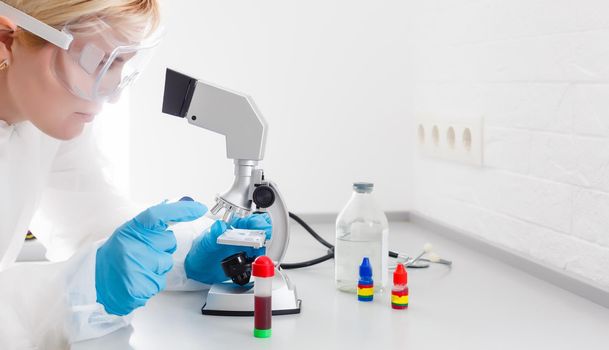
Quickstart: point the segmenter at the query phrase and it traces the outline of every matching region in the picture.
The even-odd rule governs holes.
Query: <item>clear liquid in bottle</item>
[[[357,288],[359,266],[364,257],[368,257],[373,268],[373,276],[375,293],[380,292],[388,286],[388,223],[387,218],[374,199],[372,194],[373,184],[365,183],[355,183],[353,187],[354,191],[350,200],[337,218],[336,227],[335,262],[335,275],[336,285],[339,290],[355,293]]]

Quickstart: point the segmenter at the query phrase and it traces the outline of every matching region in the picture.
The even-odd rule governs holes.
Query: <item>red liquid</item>
[[[254,320],[255,325],[255,329],[264,330],[271,329],[272,308],[272,304],[271,297],[255,297]]]

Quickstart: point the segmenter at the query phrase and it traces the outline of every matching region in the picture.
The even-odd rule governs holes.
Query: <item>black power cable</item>
[[[334,249],[334,245],[333,245],[327,241],[318,234],[303,220],[295,214],[290,212],[289,216],[298,223],[308,232],[319,242],[323,245],[330,249]]]
[[[289,217],[295,221],[299,224],[320,243],[328,248],[328,253],[325,255],[314,259],[296,263],[281,263],[280,266],[283,269],[294,269],[307,267],[315,265],[334,258],[334,245],[333,245],[327,241],[316,232],[303,220],[295,214],[289,211]],[[389,250],[389,257],[395,258],[399,257],[397,253]]]

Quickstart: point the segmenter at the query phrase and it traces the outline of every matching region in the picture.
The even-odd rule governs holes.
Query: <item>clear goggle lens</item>
[[[117,35],[113,29],[100,19],[87,24],[85,29],[81,26],[74,28],[68,25],[63,30],[74,38],[68,50],[56,49],[53,60],[53,69],[57,77],[67,89],[77,96],[87,100],[99,102],[112,102],[118,99],[122,90],[136,79],[152,57],[153,50],[160,40],[160,32],[144,42],[134,43]]]

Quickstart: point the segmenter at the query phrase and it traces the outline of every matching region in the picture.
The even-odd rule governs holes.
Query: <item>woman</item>
[[[188,256],[176,259],[177,242],[174,232],[168,229],[168,223],[193,221],[204,215],[207,209],[203,204],[193,201],[159,204],[145,210],[130,220],[138,211],[112,188],[103,175],[102,163],[87,125],[103,107],[103,103],[117,101],[122,90],[138,75],[149,51],[158,43],[159,8],[156,0],[3,0],[0,4],[0,341],[0,348],[64,348],[68,342],[101,336],[128,324],[130,313],[165,288],[194,289],[226,279],[219,264],[221,259],[235,252],[237,248],[217,245],[216,238],[226,230],[226,224],[219,221],[201,235],[195,226],[183,228]],[[47,251],[48,264],[14,264],[28,230],[34,232]],[[230,223],[237,228],[272,230],[267,215],[254,215]],[[264,252],[251,250],[249,255],[258,255]]]

